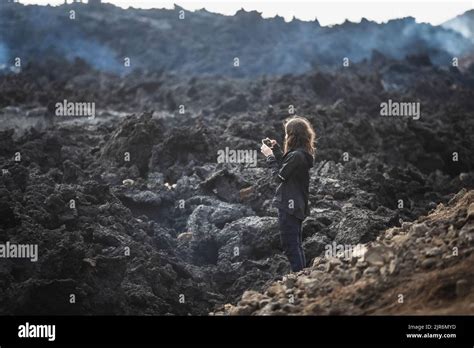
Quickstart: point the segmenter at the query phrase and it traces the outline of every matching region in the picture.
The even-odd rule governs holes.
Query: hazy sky
[[[251,1],[241,0],[209,0],[205,1],[193,0],[174,0],[170,1],[154,0],[110,0],[104,1],[126,8],[130,6],[138,8],[173,8],[175,3],[188,10],[194,10],[204,8],[210,11],[232,16],[238,10],[242,8],[248,11],[255,10],[262,12],[262,17],[273,17],[278,14],[288,21],[294,17],[304,20],[312,20],[316,17],[322,25],[340,24],[347,19],[354,22],[359,22],[362,17],[379,22],[385,22],[393,18],[411,16],[416,18],[417,22],[426,22],[437,25],[466,11],[474,8],[474,0],[433,1],[425,0],[412,1],[408,0],[389,1],[385,0],[371,0],[367,1],[353,0],[335,0],[331,1],[305,0],[255,0]],[[56,5],[64,3],[64,0],[19,0],[26,4],[47,4]],[[68,0],[69,4],[73,0]]]

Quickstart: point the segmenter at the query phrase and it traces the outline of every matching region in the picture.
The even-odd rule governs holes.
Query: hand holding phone
[[[260,149],[263,155],[267,157],[273,155],[272,146],[277,142],[268,138],[264,138],[266,139],[262,139],[262,144],[261,149]]]
[[[269,139],[268,137],[264,139],[262,139],[262,144],[263,144],[269,147],[270,148],[274,148],[272,147],[276,144],[276,140]]]

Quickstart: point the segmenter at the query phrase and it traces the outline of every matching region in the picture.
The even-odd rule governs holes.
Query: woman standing
[[[309,169],[313,166],[315,150],[315,133],[310,123],[306,118],[296,116],[287,120],[284,125],[285,135],[283,153],[275,140],[270,140],[270,146],[262,144],[261,151],[264,155],[274,177],[279,184],[276,191],[274,202],[278,210],[281,243],[284,251],[289,260],[293,273],[306,267],[306,262],[302,242],[302,222],[309,213],[308,199],[309,193]]]

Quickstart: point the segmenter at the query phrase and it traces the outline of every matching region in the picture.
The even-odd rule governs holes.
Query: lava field
[[[310,22],[264,19],[256,12],[239,11],[235,16],[222,16],[205,11],[121,9],[108,4],[95,8],[83,4],[55,6],[0,5],[0,242],[38,245],[38,260],[0,259],[0,314],[226,315],[277,314],[473,314],[472,274],[474,239],[474,41],[446,27],[418,24],[411,17],[380,24],[366,20],[329,27]],[[275,187],[259,148],[262,137],[283,140],[283,120],[294,114],[307,117],[314,126],[317,136],[316,162],[310,173],[310,215],[303,223],[303,245],[308,263],[306,269],[295,275],[281,249],[276,209],[271,205]],[[420,117],[381,116],[381,104],[389,101],[419,103]],[[57,117],[57,104],[65,102],[94,102],[94,117]],[[364,245],[364,258],[324,257],[328,245]],[[217,160],[222,151],[254,154],[255,162]],[[395,307],[397,294],[406,291],[405,306]],[[472,10],[464,15],[474,23]],[[72,8],[76,14],[74,21],[68,17]]]

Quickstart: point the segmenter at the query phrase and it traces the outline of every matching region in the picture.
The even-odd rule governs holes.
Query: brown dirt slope
[[[421,217],[413,223],[403,223],[401,227],[390,228],[382,233],[376,240],[353,249],[361,252],[357,255],[346,253],[333,256],[325,255],[314,260],[313,266],[295,274],[290,274],[269,286],[263,294],[248,290],[236,306],[226,305],[214,314],[243,315],[371,315],[388,314],[407,315],[428,314],[439,315],[474,314],[474,295],[472,291],[474,280],[474,191],[461,190],[446,206],[440,204],[426,216]]]

